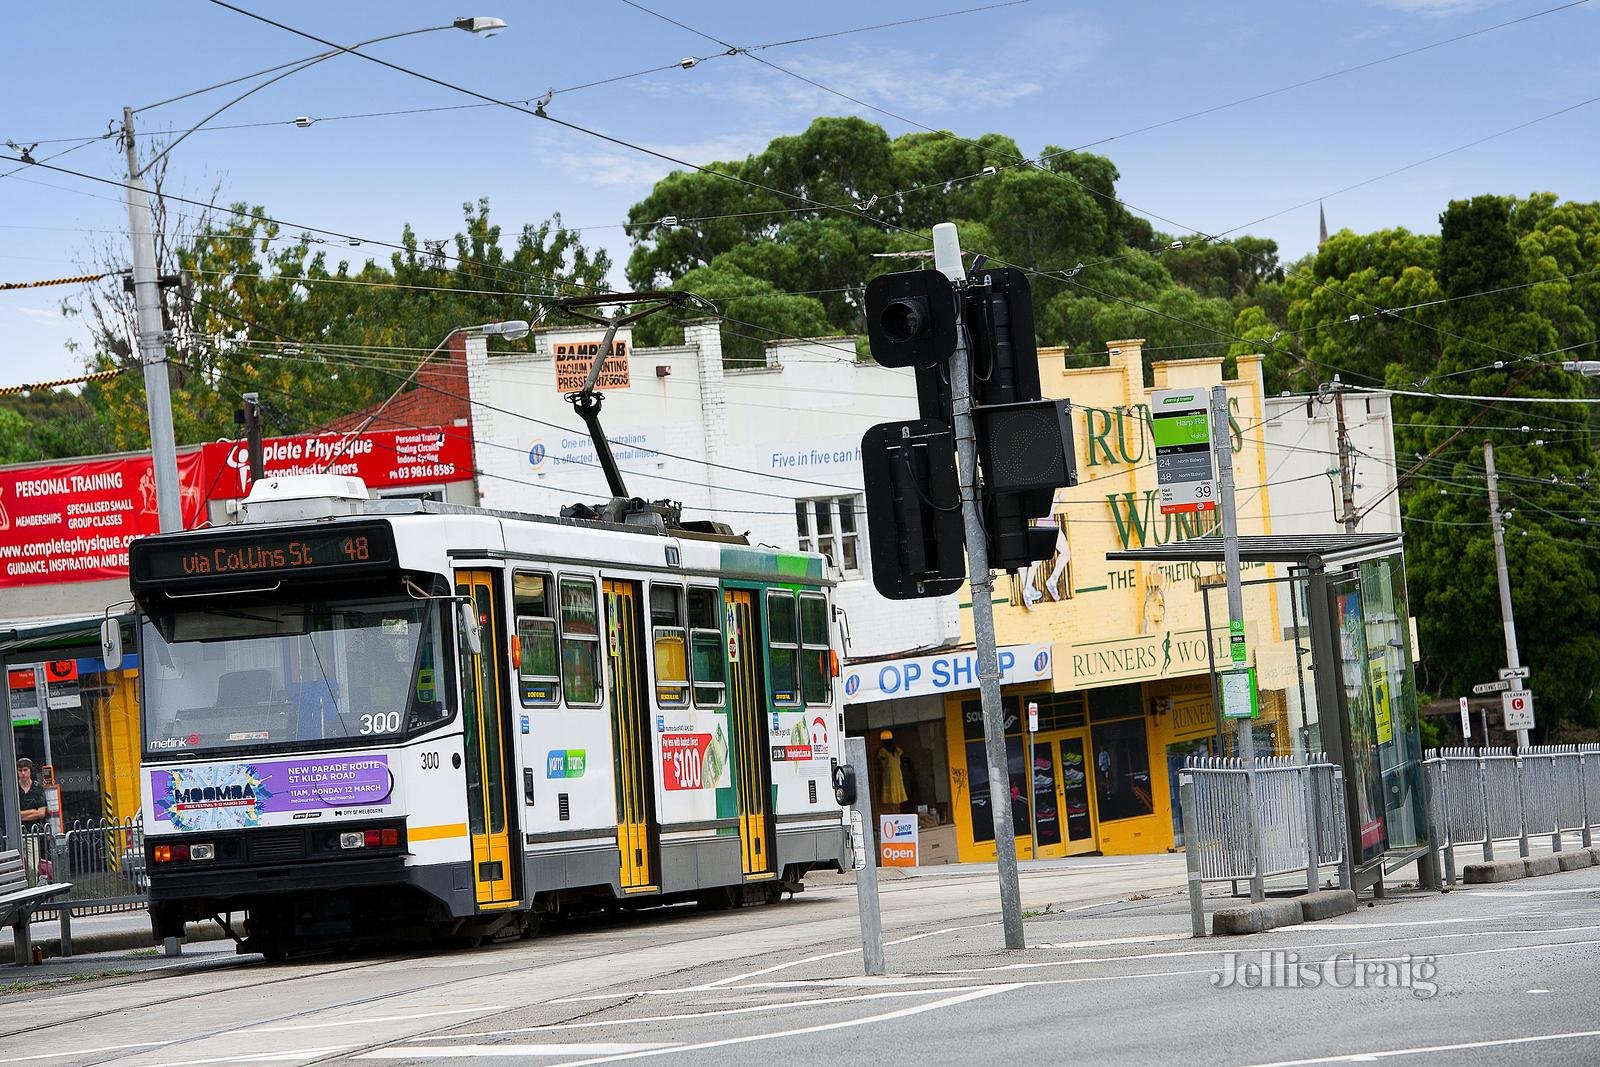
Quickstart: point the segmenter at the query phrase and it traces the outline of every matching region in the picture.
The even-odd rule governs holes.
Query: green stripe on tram
[[[823,579],[822,561],[819,557],[790,552],[763,550],[739,547],[723,547],[721,559],[723,569],[738,573],[813,580]]]

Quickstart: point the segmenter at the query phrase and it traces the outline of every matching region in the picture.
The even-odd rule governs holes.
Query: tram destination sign
[[[1162,390],[1152,392],[1150,406],[1151,435],[1154,440],[1159,510],[1161,515],[1215,510],[1217,500],[1214,482],[1208,395],[1204,389]]]
[[[392,533],[387,524],[371,523],[295,530],[267,530],[199,536],[139,539],[130,544],[130,569],[133,586],[145,584],[167,585],[194,582],[216,583],[236,578],[279,577],[301,574],[369,570],[394,566],[396,553]]]

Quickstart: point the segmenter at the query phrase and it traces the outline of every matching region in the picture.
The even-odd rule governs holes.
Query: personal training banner
[[[127,575],[127,545],[134,537],[159,532],[153,468],[148,455],[127,458],[81,461],[0,470],[0,588],[119,578]],[[179,456],[178,468],[184,526],[195,526],[204,513],[201,454],[197,452]]]

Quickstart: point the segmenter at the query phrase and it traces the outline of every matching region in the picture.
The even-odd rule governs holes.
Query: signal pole
[[[962,300],[957,299],[956,345],[949,364],[953,422],[968,562],[991,809],[993,818],[1005,946],[1017,951],[1024,947],[1018,871],[992,601],[992,581],[977,479],[977,444],[973,423],[969,355],[961,322]],[[959,287],[964,284],[966,275],[955,224],[941,223],[933,228],[935,267]]]
[[[1494,464],[1494,452],[1492,440],[1484,440],[1484,454],[1492,532],[1496,563],[1497,579],[1508,668],[1521,667],[1516,636],[1504,541],[1503,523],[1499,506],[1498,482]],[[1518,751],[1526,748],[1529,743],[1529,731],[1520,728],[1516,733]],[[1522,678],[1511,678],[1511,692],[1521,692],[1524,688]]]

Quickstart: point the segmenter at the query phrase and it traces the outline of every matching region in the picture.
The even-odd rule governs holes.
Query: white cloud
[[[34,307],[19,307],[15,309],[17,313],[37,323],[66,327],[68,324],[59,307],[46,308]]]
[[[1407,14],[1437,17],[1444,17],[1470,13],[1487,6],[1487,0],[1367,0],[1370,4],[1395,10]]]
[[[616,187],[649,187],[672,170],[679,169],[676,165],[647,154],[618,148],[605,147],[590,151],[561,150],[554,153],[554,160],[568,173],[593,185]],[[777,133],[768,131],[719,135],[692,142],[674,143],[657,143],[642,139],[635,141],[640,145],[695,165],[703,166],[717,161],[740,160],[763,149]]]

